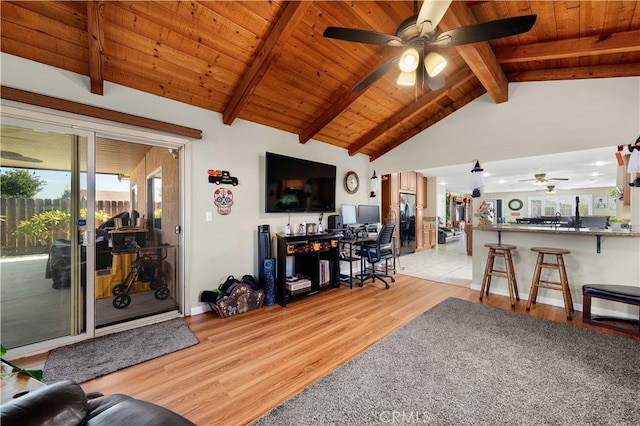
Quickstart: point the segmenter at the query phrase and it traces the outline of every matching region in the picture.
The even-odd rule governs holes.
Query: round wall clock
[[[352,194],[356,193],[359,187],[359,178],[356,172],[352,171],[350,171],[345,174],[344,183],[345,190],[349,193]]]
[[[508,206],[511,210],[517,211],[521,209],[523,206],[523,202],[519,199],[513,199],[509,201]]]

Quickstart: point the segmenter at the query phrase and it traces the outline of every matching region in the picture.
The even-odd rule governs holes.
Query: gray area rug
[[[450,297],[255,421],[252,425],[363,425],[376,424],[493,425],[503,424],[518,425],[640,425],[640,342],[561,324]]]
[[[197,344],[198,340],[181,317],[134,329],[99,337],[52,350],[47,357],[44,368],[44,382],[48,384],[63,380],[71,380],[81,383],[160,356]]]

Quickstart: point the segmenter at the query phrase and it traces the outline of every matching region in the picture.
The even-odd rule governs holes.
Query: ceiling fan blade
[[[443,32],[433,41],[427,44],[433,45],[450,47],[491,40],[495,39],[520,34],[529,31],[535,23],[537,15],[534,14],[497,20],[466,26]]]
[[[390,70],[398,61],[400,57],[394,57],[373,71],[364,78],[351,89],[352,92],[358,92],[363,90],[380,78]]]
[[[549,180],[558,180],[567,181],[570,179],[568,178],[546,178]]]
[[[365,30],[330,26],[325,29],[323,33],[324,37],[354,42],[377,45],[388,46],[403,46],[404,42],[397,36],[388,34]]]
[[[451,0],[435,0],[433,1],[425,0],[422,5],[419,13],[418,14],[416,23],[420,30],[420,35],[421,37],[430,32],[436,29],[437,26],[446,12],[450,5]]]

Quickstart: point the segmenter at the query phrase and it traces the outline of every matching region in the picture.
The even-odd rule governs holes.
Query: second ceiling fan
[[[397,82],[401,85],[421,85],[423,90],[427,90],[423,84],[428,86],[432,90],[436,90],[446,85],[442,72],[446,65],[446,59],[436,52],[428,50],[428,46],[450,47],[486,41],[519,34],[529,31],[537,20],[535,14],[490,21],[457,28],[439,33],[437,26],[449,7],[451,0],[443,1],[435,1],[425,0],[418,13],[416,0],[414,3],[414,14],[401,23],[394,35],[359,29],[328,26],[323,33],[324,37],[360,43],[404,48],[402,52],[370,73],[351,89],[355,92],[363,90],[388,72],[397,64],[400,71]]]
[[[566,181],[570,179],[566,178],[548,178],[546,177],[546,173],[537,173],[539,174],[534,174],[534,179],[524,179],[519,181],[523,182],[528,181],[532,181],[534,185],[541,186],[545,186],[547,185],[549,180],[559,180]]]

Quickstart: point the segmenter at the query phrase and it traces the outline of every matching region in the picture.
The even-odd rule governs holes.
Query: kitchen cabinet
[[[400,173],[400,190],[403,191],[415,193],[417,188],[417,177],[418,173],[411,171],[409,172],[404,172]],[[422,175],[419,176],[422,177]]]
[[[433,249],[436,245],[437,231],[437,226],[436,222],[429,222],[429,247]]]
[[[400,213],[401,201],[401,193],[405,193],[405,198],[410,197],[406,194],[414,194],[415,202],[415,216],[414,221],[415,235],[412,234],[412,238],[415,238],[415,250],[421,250],[434,247],[435,243],[429,245],[429,233],[424,233],[424,215],[423,210],[426,206],[427,198],[427,179],[417,172],[391,173],[382,177],[382,186],[381,193],[382,199],[381,207],[383,215],[383,221],[386,223],[396,223],[395,236],[397,241],[401,242],[402,249],[402,237],[400,234],[401,217]],[[401,249],[398,253],[402,253]]]
[[[423,222],[423,233],[424,249],[430,249],[435,247],[436,243],[436,237],[437,229],[436,222]]]
[[[427,240],[424,239],[423,226],[423,212],[424,202],[423,191],[425,184],[424,179],[421,174],[416,173],[417,177],[416,184],[416,191],[415,226],[415,230],[416,250],[420,250],[429,247],[425,247]]]

